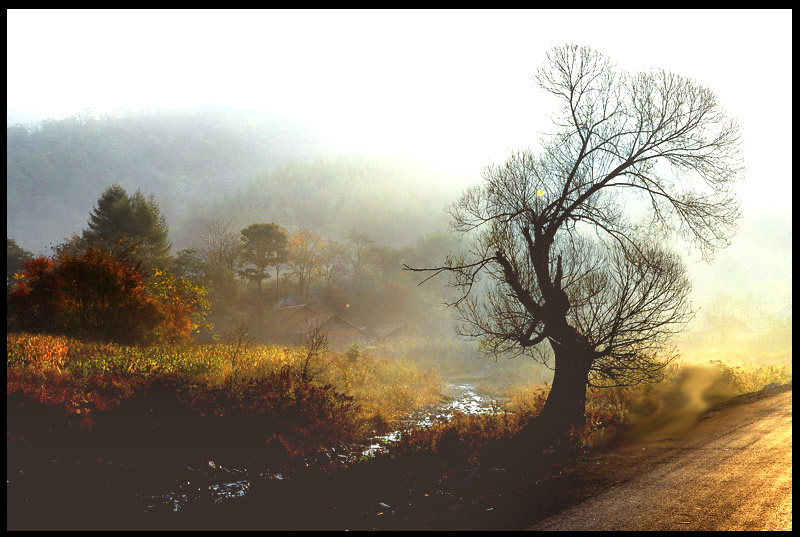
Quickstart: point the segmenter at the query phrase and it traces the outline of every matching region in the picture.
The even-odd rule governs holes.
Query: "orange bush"
[[[164,343],[172,343],[188,341],[193,334],[199,334],[202,329],[210,333],[211,327],[205,319],[205,312],[209,306],[208,301],[204,299],[205,289],[200,285],[185,279],[178,278],[166,270],[160,269],[154,269],[149,279],[147,290],[149,296],[155,299],[163,316],[162,320],[155,330],[156,339]]]
[[[139,343],[148,341],[152,336],[153,329],[165,318],[157,301],[146,292],[146,282],[139,266],[133,266],[101,250],[91,248],[81,255],[64,254],[55,260],[40,258],[24,263],[24,271],[17,285],[9,293],[9,308],[14,326],[23,330],[58,333],[111,340],[126,343]]]

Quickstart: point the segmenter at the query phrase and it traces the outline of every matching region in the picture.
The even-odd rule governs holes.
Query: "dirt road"
[[[577,481],[592,473],[592,484],[565,509],[537,522],[530,530],[792,530],[792,392],[790,387],[771,394],[758,395],[708,414],[687,437],[622,447],[612,452],[599,455],[574,470]]]
[[[93,452],[68,454],[71,458],[32,445],[8,442],[17,455],[7,460],[8,529],[293,529],[516,530],[791,530],[792,400],[791,385],[741,396],[704,415],[703,419],[683,438],[625,445],[601,454],[593,450],[567,451],[519,467],[520,460],[500,460],[456,474],[446,482],[438,482],[441,469],[436,461],[422,457],[397,467],[389,459],[379,465],[356,467],[328,480],[313,473],[292,479],[254,481],[245,497],[220,504],[207,501],[142,518],[142,492],[151,490],[164,479],[159,466],[113,465]]]

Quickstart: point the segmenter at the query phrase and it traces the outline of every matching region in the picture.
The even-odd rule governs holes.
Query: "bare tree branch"
[[[557,379],[560,363],[585,363],[586,383],[599,386],[634,384],[655,377],[675,355],[669,341],[692,315],[688,304],[689,282],[681,259],[658,244],[668,237],[682,237],[707,259],[731,240],[740,212],[733,188],[744,172],[739,151],[739,126],[720,109],[715,93],[690,79],[661,70],[639,73],[622,72],[603,55],[586,47],[565,45],[548,53],[548,65],[536,72],[536,82],[559,102],[555,132],[547,137],[538,156],[526,149],[512,153],[503,164],[486,167],[481,185],[469,189],[449,208],[452,228],[471,239],[471,249],[434,268],[403,268],[430,274],[421,284],[442,273],[450,274],[449,285],[461,289],[461,297],[452,304],[459,311],[459,334],[479,339],[484,349],[497,354],[528,354],[547,361],[540,348],[547,342],[555,354]]]

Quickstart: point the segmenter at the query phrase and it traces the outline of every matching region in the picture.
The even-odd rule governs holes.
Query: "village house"
[[[280,307],[273,310],[268,322],[270,326],[269,332],[275,339],[288,344],[296,343],[302,340],[310,330],[321,328],[327,333],[329,345],[335,349],[343,349],[348,347],[354,342],[364,343],[376,337],[367,328],[358,326],[334,314],[328,314],[322,313],[305,304]]]
[[[380,342],[392,337],[406,335],[407,331],[407,323],[390,323],[388,324],[381,324],[374,326],[371,330],[376,340]]]
[[[303,340],[304,336],[311,330],[322,328],[327,334],[329,344],[332,348],[342,350],[347,348],[356,342],[363,346],[377,343],[399,335],[405,334],[407,330],[407,323],[398,323],[378,324],[371,328],[357,325],[335,314],[327,314],[316,310],[305,304],[274,308],[268,322],[268,332],[272,338],[286,344],[292,344]]]

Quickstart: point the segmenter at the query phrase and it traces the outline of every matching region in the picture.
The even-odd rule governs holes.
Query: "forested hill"
[[[132,192],[140,188],[145,195],[154,194],[166,216],[174,249],[190,246],[198,225],[211,218],[228,219],[243,227],[254,222],[275,221],[286,227],[299,226],[329,233],[345,233],[355,230],[372,234],[375,239],[391,243],[409,242],[443,225],[442,207],[457,193],[422,170],[388,160],[356,156],[332,156],[315,132],[279,119],[256,116],[244,111],[205,110],[121,114],[95,118],[85,113],[60,120],[45,120],[33,129],[19,125],[7,126],[7,235],[28,250],[39,253],[86,227],[87,217],[104,189],[115,182]]]
[[[381,158],[352,156],[291,163],[262,174],[248,184],[247,188],[194,207],[185,227],[184,240],[191,240],[193,230],[202,228],[202,222],[211,219],[230,220],[240,228],[254,222],[275,221],[288,228],[305,227],[332,237],[341,237],[357,232],[364,233],[380,243],[395,246],[412,244],[427,234],[447,228],[447,217],[443,210],[460,192],[439,176],[403,162]]]

